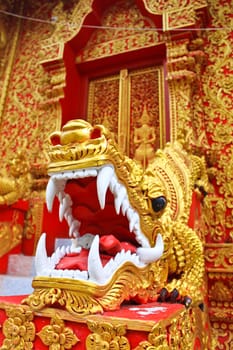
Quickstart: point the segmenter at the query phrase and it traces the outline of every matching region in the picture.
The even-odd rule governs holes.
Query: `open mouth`
[[[130,203],[126,188],[118,179],[112,165],[104,165],[102,166],[50,174],[50,179],[47,186],[46,199],[48,210],[52,212],[53,202],[57,195],[59,202],[59,218],[62,222],[64,217],[69,227],[70,246],[57,248],[50,258],[46,254],[46,234],[42,234],[38,243],[35,262],[37,276],[46,276],[60,278],[69,278],[87,281],[100,285],[106,284],[120,267],[126,263],[131,263],[138,268],[143,268],[147,265],[159,259],[163,255],[164,246],[161,234],[157,235],[155,246],[151,247],[149,241],[140,229],[140,217]]]

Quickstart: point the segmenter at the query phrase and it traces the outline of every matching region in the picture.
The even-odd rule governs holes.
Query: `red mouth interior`
[[[100,235],[100,255],[103,266],[114,256],[123,249],[128,250],[135,254],[137,243],[133,234],[129,232],[129,225],[127,217],[122,215],[122,212],[117,216],[114,205],[114,198],[110,190],[107,191],[106,196],[105,208],[101,210],[97,196],[96,177],[89,177],[84,179],[79,179],[69,180],[66,185],[65,192],[69,194],[72,200],[72,211],[73,217],[81,223],[79,231],[81,237],[87,233],[96,234]],[[87,270],[87,259],[89,251],[83,248],[80,254],[70,254],[61,259],[55,268],[59,269],[72,269]]]

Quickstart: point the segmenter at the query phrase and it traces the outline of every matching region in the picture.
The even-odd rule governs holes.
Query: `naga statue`
[[[178,143],[168,144],[164,149],[156,152],[154,160],[144,170],[141,165],[120,152],[109,131],[102,125],[93,126],[83,119],[69,120],[63,127],[61,132],[55,132],[50,135],[50,140],[48,173],[50,177],[46,191],[46,201],[48,210],[52,211],[55,197],[60,201],[58,217],[67,221],[69,228],[70,245],[60,247],[48,258],[46,248],[46,233],[42,234],[38,243],[35,260],[36,268],[36,276],[33,281],[34,292],[22,301],[36,311],[48,307],[57,307],[62,308],[75,315],[86,315],[119,309],[123,303],[147,303],[155,301],[181,302],[188,307],[191,303],[203,303],[202,291],[204,272],[204,260],[202,243],[196,232],[188,226],[193,191],[197,188],[203,189],[208,182],[203,159],[186,153]]]

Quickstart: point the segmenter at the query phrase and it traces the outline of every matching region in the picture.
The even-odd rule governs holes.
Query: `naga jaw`
[[[162,256],[164,248],[162,237],[158,234],[155,246],[151,247],[147,239],[140,230],[140,221],[138,213],[130,205],[126,189],[118,180],[111,165],[52,174],[47,187],[46,198],[48,209],[52,211],[53,201],[56,195],[60,201],[59,214],[60,221],[65,218],[69,226],[69,234],[72,244],[68,247],[59,247],[51,257],[47,257],[46,246],[46,234],[42,235],[38,244],[36,255],[36,270],[37,276],[43,276],[61,278],[69,278],[92,282],[98,285],[103,285],[107,283],[121,266],[129,262],[139,269],[144,267],[148,264],[157,260]],[[103,238],[109,234],[115,236],[119,246],[115,254],[107,257],[108,252],[101,251],[101,242]],[[73,263],[68,267],[62,264],[62,259],[67,259],[72,255]],[[98,228],[95,233],[90,230],[95,226]],[[87,260],[84,264],[82,259]]]

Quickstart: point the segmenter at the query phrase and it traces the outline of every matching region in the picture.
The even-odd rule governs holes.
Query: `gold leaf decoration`
[[[130,345],[128,339],[124,336],[126,333],[126,326],[120,325],[115,326],[107,322],[103,322],[87,321],[87,325],[90,331],[94,333],[89,334],[86,339],[86,350],[93,350],[98,349],[105,350],[109,349],[112,350],[118,349],[125,350],[130,350]]]
[[[33,342],[35,338],[35,326],[32,321],[34,316],[32,312],[22,307],[14,307],[16,306],[6,309],[6,313],[8,317],[5,321],[3,325],[3,333],[5,337],[2,345],[0,349],[3,350],[8,350],[12,349],[17,350],[21,350],[23,349],[28,350],[33,348]]]
[[[70,328],[66,327],[65,328],[65,324],[62,319],[60,319],[56,314],[51,320],[50,325],[48,325],[42,328],[42,330],[37,334],[45,345],[49,346],[49,350],[60,350],[71,349],[79,340],[78,338]]]

